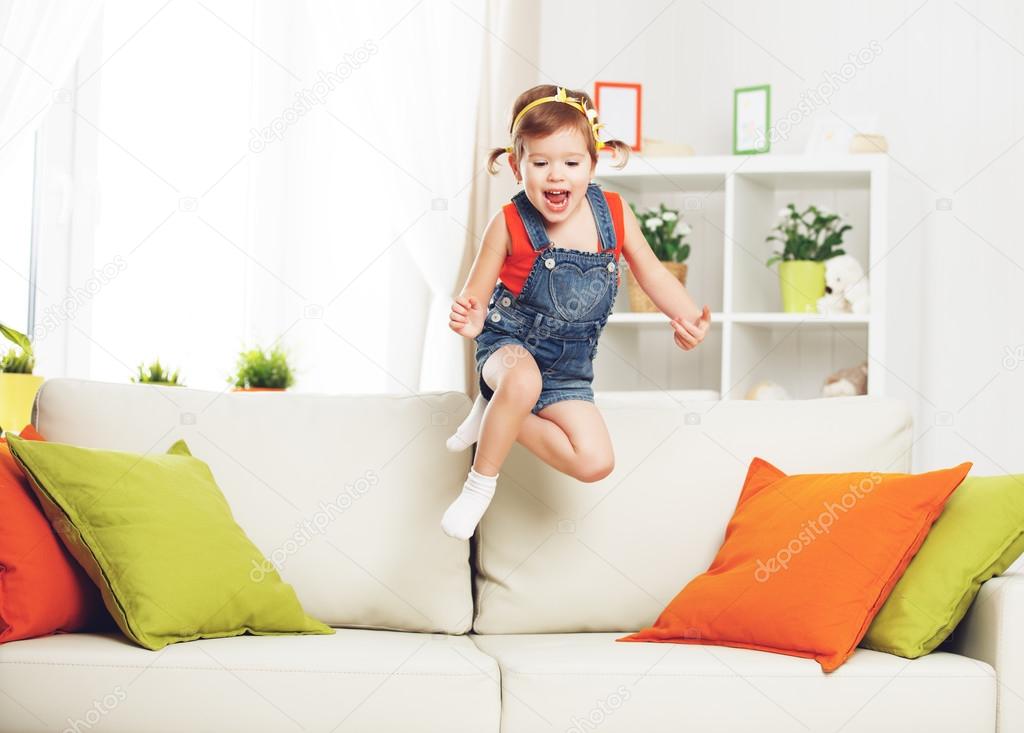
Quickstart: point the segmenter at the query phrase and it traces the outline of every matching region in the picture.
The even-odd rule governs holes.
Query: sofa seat
[[[496,661],[479,651],[467,636],[338,628],[334,635],[280,636],[243,636],[173,644],[156,653],[136,646],[115,631],[108,634],[61,634],[0,645],[0,720],[4,731],[102,730],[111,732],[168,731],[290,731],[381,732],[422,730],[426,720],[434,730],[497,733],[501,710]]]
[[[826,675],[814,660],[756,651],[716,646],[613,641],[627,633],[593,633],[470,635],[476,645],[499,662],[502,682],[502,733],[537,733],[541,731],[623,733],[671,731],[731,732],[756,729],[760,733],[807,731],[882,733],[890,731],[918,731],[962,733],[995,731],[996,679],[992,666],[963,656],[938,651],[914,661],[861,648],[838,670]]]

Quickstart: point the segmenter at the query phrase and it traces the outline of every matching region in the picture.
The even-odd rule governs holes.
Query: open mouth
[[[548,206],[552,211],[557,212],[565,211],[567,209],[570,197],[570,191],[565,189],[544,190],[544,197]]]

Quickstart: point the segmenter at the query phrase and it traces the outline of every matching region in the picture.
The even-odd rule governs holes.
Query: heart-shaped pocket
[[[597,320],[591,316],[591,311],[603,298],[610,284],[609,273],[605,265],[592,266],[585,271],[572,262],[563,262],[553,267],[549,279],[549,290],[554,308],[566,321]]]

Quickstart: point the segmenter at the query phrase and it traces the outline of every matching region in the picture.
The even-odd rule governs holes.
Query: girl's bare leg
[[[484,475],[493,476],[497,474],[520,430],[522,423],[528,417],[541,392],[542,382],[540,371],[532,355],[520,344],[507,344],[497,349],[485,362],[482,371],[483,380],[495,391],[484,412],[473,466],[474,470]]]
[[[549,465],[583,482],[594,482],[606,477],[614,469],[614,452],[603,417],[594,403],[583,400],[565,400],[547,406],[536,415],[531,414],[522,424],[517,440]]]
[[[541,377],[539,369],[531,354],[520,345],[507,345],[500,348],[485,362],[482,373],[484,379],[496,392],[485,409],[473,469],[485,475],[496,475],[511,448],[512,443],[517,440],[544,461],[558,470],[587,482],[599,480],[612,471],[614,461],[611,443],[603,418],[593,403],[581,400],[567,400],[550,405],[535,415],[530,412],[541,391]]]
[[[445,533],[460,540],[468,539],[472,535],[488,507],[495,492],[498,472],[519,432],[521,424],[530,413],[540,394],[542,385],[541,375],[534,359],[520,344],[509,344],[499,348],[488,359],[484,366],[485,379],[495,390],[483,414],[475,459],[461,492],[442,516],[441,525]]]
[[[494,496],[498,472],[516,439],[555,468],[586,482],[596,481],[608,475],[613,466],[612,448],[602,416],[593,403],[581,400],[567,400],[549,405],[534,416],[531,412],[542,390],[542,378],[535,360],[525,348],[517,344],[509,344],[496,350],[483,366],[482,375],[494,392],[483,414],[475,459],[461,493],[447,509],[441,520],[443,531],[461,541],[471,537]]]

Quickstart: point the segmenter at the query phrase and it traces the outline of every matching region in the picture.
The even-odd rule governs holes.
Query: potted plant
[[[822,207],[811,205],[799,213],[791,202],[779,212],[780,220],[765,241],[775,241],[774,254],[765,262],[768,267],[778,261],[780,289],[784,312],[817,312],[817,302],[825,292],[825,261],[846,252],[840,248],[844,233],[853,228],[838,215]]]
[[[0,358],[0,427],[12,431],[19,431],[31,421],[32,403],[44,378],[32,374],[35,364],[35,359],[31,343],[26,335],[0,323],[0,334],[15,346]]]
[[[166,372],[158,359],[146,367],[140,363],[137,368],[137,375],[130,379],[134,383],[157,384],[167,386],[185,386],[183,382],[179,381],[179,369],[171,373]]]
[[[283,391],[294,384],[294,377],[283,350],[276,346],[268,352],[258,347],[243,351],[239,354],[235,374],[228,378],[228,382],[234,384],[234,391]]]
[[[630,205],[645,237],[658,260],[685,286],[687,267],[685,261],[688,257],[691,249],[690,244],[684,242],[685,237],[691,233],[691,227],[680,219],[678,210],[659,204],[658,209],[648,208],[639,212],[631,202]],[[627,268],[630,304],[631,310],[637,312],[657,312],[658,308],[638,284],[632,271]]]

